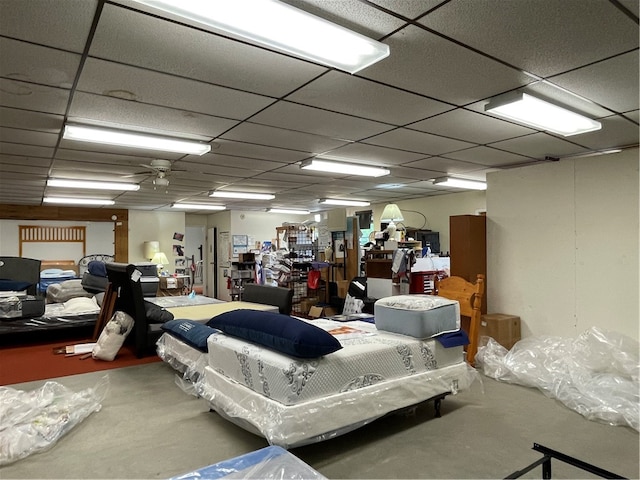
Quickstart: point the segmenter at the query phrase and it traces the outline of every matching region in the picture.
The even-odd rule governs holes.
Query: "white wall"
[[[396,202],[403,214],[405,226],[431,230],[439,233],[441,252],[446,252],[450,250],[449,217],[454,215],[475,214],[477,210],[486,210],[486,196],[485,191],[472,191],[474,192],[455,193]],[[374,221],[377,231],[380,227],[380,217],[386,203],[372,206]],[[421,215],[411,212],[411,210],[422,213],[426,218],[426,223]],[[353,210],[364,210],[364,207]],[[354,214],[349,209],[349,214]]]
[[[0,255],[7,256],[19,256],[19,225],[60,226],[86,226],[86,254],[114,254],[114,227],[113,222],[58,221],[30,220],[0,220]],[[73,260],[77,262],[82,256],[82,244],[68,243],[36,243],[23,243],[23,256],[43,260]]]
[[[184,245],[184,241],[180,242],[173,239],[174,233],[185,233],[185,212],[161,212],[137,210],[129,210],[129,235],[128,242],[129,256],[128,261],[132,263],[150,261],[143,255],[143,245],[145,241],[160,241],[160,251],[165,253],[171,264],[165,266],[165,272],[174,273],[176,255],[173,254],[173,246],[176,244]]]
[[[639,172],[638,149],[610,155],[570,159],[488,174],[487,208],[488,282],[491,286],[487,296],[490,311],[518,315],[523,321],[523,336],[538,335],[553,335],[574,337],[593,326],[622,333],[638,340],[639,316]]]

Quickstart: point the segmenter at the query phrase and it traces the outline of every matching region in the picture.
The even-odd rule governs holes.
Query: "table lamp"
[[[155,253],[151,261],[153,263],[157,264],[158,274],[158,276],[161,276],[163,272],[162,271],[164,268],[164,264],[168,264],[169,262],[168,258],[167,257],[164,252],[158,252],[156,253]]]
[[[395,239],[397,227],[394,222],[400,222],[405,220],[399,208],[396,204],[387,204],[384,209],[380,219],[381,223],[388,223],[386,230],[389,236],[389,239]]]

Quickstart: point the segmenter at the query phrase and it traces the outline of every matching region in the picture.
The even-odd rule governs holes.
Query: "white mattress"
[[[182,374],[182,379],[192,382],[198,381],[202,376],[204,369],[207,364],[207,354],[185,343],[179,339],[167,333],[163,333],[156,344],[157,353],[160,358]]]
[[[453,394],[468,389],[479,376],[473,368],[463,362],[442,368],[392,380],[288,406],[257,393],[219,373],[209,366],[205,368],[203,379],[196,386],[199,395],[209,402],[210,407],[222,416],[243,428],[266,438],[270,444],[291,448],[329,439],[363,426],[388,413],[411,406],[449,392]]]
[[[345,323],[324,319],[316,319],[311,324],[329,331],[336,329],[351,329],[355,332],[336,336],[343,346],[341,350],[316,359],[297,359],[236,338],[220,334],[210,336],[208,340],[208,365],[215,372],[256,392],[284,405],[294,405],[397,379],[429,372],[440,368],[463,363],[463,347],[444,348],[436,339],[420,339],[377,330],[374,324],[358,321]]]

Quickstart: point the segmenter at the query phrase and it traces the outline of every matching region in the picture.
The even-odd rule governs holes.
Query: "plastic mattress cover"
[[[106,374],[95,386],[75,393],[58,382],[49,381],[39,388],[31,391],[25,391],[6,386],[0,387],[0,465],[6,465],[35,453],[43,451],[51,447],[64,435],[94,412],[99,411],[109,388],[109,378]]]
[[[195,389],[195,384],[201,377],[208,362],[207,358],[207,354],[189,346],[167,333],[163,333],[156,343],[156,351],[158,356],[175,370],[177,371],[175,382],[184,392],[195,396],[199,396]]]
[[[594,327],[574,339],[550,336],[531,337],[518,341],[509,352],[492,338],[482,337],[487,344],[479,348],[475,358],[476,366],[486,375],[501,381],[537,388],[549,397],[557,400],[588,419],[614,425],[625,425],[639,431],[640,403],[639,364],[639,345],[637,341],[616,332],[606,332]]]
[[[245,429],[262,436],[271,444],[287,448],[297,447],[333,438],[365,425],[391,412],[416,405],[439,395],[447,393],[455,394],[470,387],[476,380],[481,384],[480,374],[464,362],[450,366],[331,395],[290,406],[285,405],[253,391],[207,366],[203,376],[196,384],[196,389],[201,397],[208,401],[211,407],[222,416]]]
[[[216,479],[220,478],[229,479],[241,479],[292,480],[315,479],[321,480],[327,478],[281,447],[270,446],[241,456],[199,469],[195,471],[172,478],[171,480]]]

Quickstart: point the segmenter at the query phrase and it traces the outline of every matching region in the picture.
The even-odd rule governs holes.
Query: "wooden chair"
[[[437,295],[453,300],[457,300],[460,304],[461,322],[463,329],[467,332],[470,342],[467,348],[467,361],[470,365],[474,365],[474,360],[478,347],[478,336],[480,324],[481,311],[485,288],[485,276],[479,273],[475,284],[468,282],[461,277],[454,276],[439,280],[436,277],[435,284]],[[464,325],[468,322],[468,326]]]

